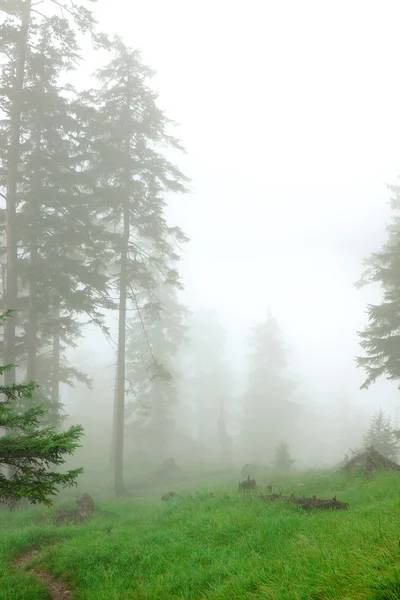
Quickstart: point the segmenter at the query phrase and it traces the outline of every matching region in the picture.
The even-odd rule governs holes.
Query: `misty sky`
[[[192,238],[180,270],[186,286],[185,299],[191,308],[216,307],[229,330],[231,360],[239,362],[244,355],[243,336],[248,326],[265,316],[268,303],[281,323],[286,338],[293,351],[294,368],[309,391],[323,399],[325,387],[345,389],[353,402],[363,402],[370,413],[380,404],[391,411],[398,402],[396,387],[383,382],[367,393],[357,391],[363,376],[354,366],[353,358],[358,351],[356,331],[365,325],[365,304],[380,297],[375,290],[356,291],[353,284],[360,274],[362,257],[379,248],[385,237],[385,223],[389,215],[387,183],[395,183],[400,170],[400,87],[397,73],[400,59],[400,2],[393,0],[277,1],[187,0],[99,0],[97,10],[102,28],[122,35],[127,43],[141,49],[144,62],[159,72],[152,84],[160,94],[160,106],[181,125],[177,131],[188,153],[178,159],[180,168],[192,178],[191,195],[172,201],[169,215]]]

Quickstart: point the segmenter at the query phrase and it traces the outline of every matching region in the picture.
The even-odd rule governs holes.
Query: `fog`
[[[381,298],[381,290],[370,285],[358,291],[354,285],[362,273],[362,260],[383,245],[390,216],[388,184],[395,184],[400,170],[400,86],[397,75],[400,40],[398,34],[400,7],[394,0],[385,2],[251,1],[247,3],[224,0],[195,3],[184,0],[102,1],[96,10],[102,29],[120,34],[125,42],[141,50],[142,60],[157,72],[151,84],[159,94],[159,106],[180,125],[177,132],[187,153],[173,158],[191,180],[189,194],[168,197],[167,220],[180,226],[191,240],[183,249],[179,270],[184,287],[178,298],[192,312],[190,342],[173,361],[181,375],[177,383],[179,401],[173,409],[174,432],[168,452],[180,460],[221,462],[216,425],[221,405],[227,412],[227,428],[233,444],[232,459],[234,465],[253,460],[270,463],[271,455],[259,456],[242,442],[243,402],[249,369],[249,329],[265,321],[269,307],[281,330],[283,343],[289,350],[287,372],[298,384],[292,400],[303,409],[272,440],[287,439],[299,466],[335,464],[349,447],[358,446],[374,412],[380,407],[396,421],[397,384],[383,380],[361,392],[365,374],[355,366],[355,357],[362,354],[357,333],[367,325],[366,305]],[[81,422],[86,430],[85,449],[100,448],[109,453],[118,315],[110,312],[111,341],[92,325],[87,327],[77,350],[69,351],[70,360],[94,377],[93,391],[63,388],[62,395],[70,422]],[[210,382],[207,369],[194,383],[193,361],[201,355],[209,367],[212,359],[215,379]],[[97,55],[88,49],[88,59],[78,78],[79,83],[100,64]],[[126,460],[141,460],[132,433],[126,440]],[[220,326],[223,342],[218,346],[213,336]]]

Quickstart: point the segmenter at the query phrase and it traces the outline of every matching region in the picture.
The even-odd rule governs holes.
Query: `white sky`
[[[389,213],[386,183],[395,183],[400,170],[400,2],[393,0],[368,1],[364,0],[249,0],[245,3],[231,0],[100,0],[95,10],[103,28],[121,34],[127,43],[142,50],[143,61],[158,72],[153,84],[160,95],[160,106],[181,125],[177,132],[188,152],[178,163],[192,179],[192,194],[171,203],[171,217],[192,238],[181,269],[186,286],[185,299],[192,309],[204,305],[218,309],[231,334],[232,360],[240,362],[243,356],[241,337],[249,325],[263,318],[269,301],[283,327],[287,341],[293,347],[295,364],[307,388],[323,398],[325,385],[341,387],[346,380],[352,401],[364,403],[370,413],[380,404],[391,411],[398,402],[396,387],[383,382],[367,393],[357,391],[363,374],[355,369],[353,358],[358,351],[356,331],[365,325],[365,304],[377,298],[373,291],[357,291],[352,284],[360,276],[362,256],[378,249],[385,238],[384,227]]]

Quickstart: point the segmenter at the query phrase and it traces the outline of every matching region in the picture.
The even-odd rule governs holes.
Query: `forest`
[[[289,171],[287,197],[282,201],[251,185],[253,168],[262,183],[275,161],[259,170],[257,156],[246,171],[250,154],[263,153],[261,144],[253,150],[231,132],[224,151],[214,124],[207,132],[206,155],[229,154],[232,143],[239,158],[228,171],[227,193],[198,192],[208,179],[196,171],[192,137],[175,120],[174,109],[164,110],[163,80],[131,37],[104,23],[104,7],[96,0],[3,0],[0,4],[0,360],[0,523],[4,543],[0,549],[0,596],[1,600],[173,598],[260,598],[274,600],[380,600],[400,597],[400,573],[397,566],[400,439],[397,399],[400,376],[400,185],[391,184],[380,193],[390,208],[368,227],[368,193],[364,208],[337,203],[337,221],[303,204],[305,216],[281,208],[292,194]],[[346,227],[355,248],[365,229],[372,232],[352,279],[352,251],[345,248]],[[207,94],[214,96],[216,119],[223,131],[226,120],[211,75]],[[264,118],[247,97],[248,130]],[[271,248],[267,255],[250,244],[258,229]],[[332,261],[318,239],[329,245],[337,234]],[[208,86],[195,60],[192,75]],[[226,162],[213,166],[222,182]],[[242,196],[229,196],[236,182]],[[239,108],[233,129],[242,127]],[[316,238],[309,227],[315,216]],[[273,235],[281,227],[281,243]]]

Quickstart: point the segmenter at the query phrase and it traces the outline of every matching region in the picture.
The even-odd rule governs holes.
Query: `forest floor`
[[[237,481],[218,483],[213,479],[191,490],[201,492],[188,498],[188,489],[177,485],[163,488],[183,495],[168,502],[161,502],[160,494],[116,501],[99,497],[89,489],[100,511],[91,519],[80,523],[57,526],[54,519],[57,506],[73,507],[72,497],[50,509],[36,507],[0,512],[0,600],[44,600],[49,598],[75,600],[209,600],[398,600],[400,596],[400,478],[398,474],[384,473],[368,479],[359,476],[327,473],[312,473],[275,478],[273,483],[285,493],[326,498],[335,497],[350,504],[347,511],[303,511],[300,507],[279,501],[267,503],[255,498],[238,496]],[[298,489],[298,482],[306,484]]]

